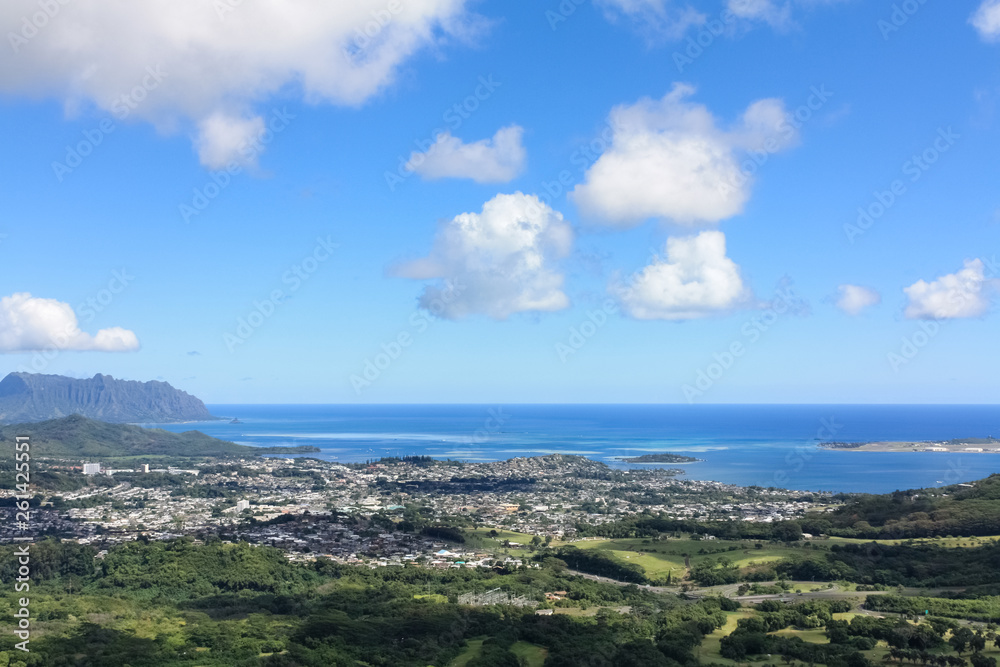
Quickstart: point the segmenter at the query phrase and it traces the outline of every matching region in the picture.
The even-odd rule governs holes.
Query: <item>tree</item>
[[[953,633],[948,642],[955,650],[960,655],[964,652],[970,643],[974,636],[971,630],[965,627],[961,627],[953,631]]]

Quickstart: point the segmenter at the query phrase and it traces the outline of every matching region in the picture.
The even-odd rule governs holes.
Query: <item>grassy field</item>
[[[829,640],[825,634],[825,627],[813,629],[803,630],[798,630],[791,628],[786,628],[770,634],[777,636],[792,637],[797,637],[808,643],[823,644],[828,644]]]
[[[721,640],[735,630],[739,620],[753,615],[754,611],[750,609],[743,609],[727,613],[727,624],[705,637],[700,649],[699,662],[703,664],[716,664],[736,667],[739,663],[723,658],[720,654]],[[828,644],[829,640],[825,634],[825,628],[802,630],[787,628],[770,634],[777,636],[797,637],[806,642],[818,644]],[[863,654],[875,664],[881,664],[883,657],[890,652],[885,642],[879,642],[877,647]],[[983,656],[1000,659],[1000,650],[990,643],[983,652]],[[836,620],[850,621],[859,614],[851,612],[833,614]],[[931,652],[937,654],[952,655],[953,651],[946,647]]]
[[[479,656],[482,650],[483,639],[469,640],[465,649],[462,653],[449,663],[448,667],[465,667],[470,661]]]
[[[525,663],[526,667],[542,667],[548,654],[548,650],[543,647],[524,641],[519,641],[511,646],[510,651]]]
[[[752,616],[754,611],[745,609],[727,613],[728,618],[726,624],[705,637],[699,651],[699,663],[706,664],[735,665],[739,663],[722,657],[719,652],[721,647],[721,640],[735,630],[740,619]]]
[[[865,544],[873,542],[889,545],[895,545],[907,543],[922,544],[939,546],[943,548],[967,548],[983,546],[1000,540],[1000,536],[983,536],[979,537],[944,537],[907,540],[870,540],[850,538],[831,538],[818,541],[817,544]]]
[[[631,608],[627,606],[623,607],[612,607],[590,606],[586,609],[575,607],[557,607],[553,610],[555,615],[565,615],[577,617],[590,617],[594,616],[602,609],[609,609],[617,613],[627,614]]]
[[[656,541],[636,538],[613,540],[590,540],[567,543],[580,549],[606,549],[624,561],[641,565],[650,577],[665,577],[668,572],[672,572],[675,579],[688,574],[684,554],[688,554],[692,567],[708,559],[726,558],[731,563],[741,567],[779,561],[791,556],[804,554],[802,549],[767,543],[760,549],[755,549],[751,541],[699,541],[687,539],[675,539]],[[718,553],[698,553],[703,550]]]
[[[523,545],[528,545],[534,536],[530,534],[521,533],[505,530],[485,528],[477,528],[477,529],[465,531],[468,546],[492,551],[502,549],[504,541],[514,542]],[[494,530],[498,533],[495,538],[490,536],[490,530]]]
[[[525,663],[527,667],[542,667],[549,651],[543,647],[524,641],[518,641],[510,647],[510,651]],[[484,639],[477,639],[467,641],[467,646],[462,653],[449,663],[448,667],[464,667],[475,658],[481,655]]]
[[[657,541],[639,538],[627,539],[584,540],[566,543],[557,543],[552,546],[570,545],[580,549],[601,549],[609,551],[622,561],[641,565],[650,578],[663,578],[670,572],[676,582],[688,574],[684,554],[688,555],[692,567],[708,559],[724,558],[737,567],[742,568],[781,561],[794,556],[799,557],[821,554],[831,545],[868,543],[872,540],[834,538],[815,542],[824,550],[816,551],[810,548],[788,546],[767,542],[762,543],[762,549],[755,548],[756,541],[742,541],[672,539]],[[918,543],[933,544],[948,548],[964,548],[982,546],[1000,538],[993,537],[965,538],[937,538],[917,541]],[[878,540],[885,544],[899,544],[903,540]],[[800,590],[807,591],[816,584],[808,584]],[[698,553],[704,550],[711,553]]]

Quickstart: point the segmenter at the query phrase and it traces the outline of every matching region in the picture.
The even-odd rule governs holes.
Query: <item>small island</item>
[[[654,454],[647,454],[635,457],[614,457],[619,461],[627,463],[637,463],[642,464],[663,463],[676,464],[702,462],[704,460],[686,456],[668,453],[658,453]]]
[[[819,448],[846,451],[889,452],[942,452],[965,453],[1000,453],[1000,439],[989,436],[985,438],[960,438],[944,441],[880,441],[858,442],[819,442]]]

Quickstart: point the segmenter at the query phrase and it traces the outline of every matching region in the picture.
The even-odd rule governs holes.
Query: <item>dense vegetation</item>
[[[624,520],[596,525],[579,524],[576,528],[580,536],[596,536],[616,539],[654,536],[665,533],[680,532],[711,535],[728,540],[746,539],[786,541],[800,539],[803,533],[862,539],[904,539],[946,536],[987,536],[1000,534],[1000,475],[992,475],[988,478],[969,484],[955,485],[933,489],[918,489],[879,495],[837,496],[846,501],[832,512],[808,514],[800,520],[765,523],[733,521],[701,521],[673,518],[664,513],[659,514],[643,513]]]
[[[809,515],[802,522],[803,529],[810,533],[869,539],[901,539],[943,536],[980,536],[1000,534],[1000,475],[993,475],[971,484],[955,485],[933,489],[922,489],[903,491],[882,495],[865,495],[857,497],[830,513]]]
[[[895,613],[910,616],[916,616],[928,614],[936,616],[994,623],[1000,622],[1000,596],[986,596],[969,599],[952,599],[933,597],[904,597],[892,595],[869,596],[865,604],[866,608],[875,611]]]
[[[310,565],[291,564],[280,550],[219,542],[197,545],[188,540],[124,543],[95,561],[93,548],[49,540],[32,547],[32,607],[34,632],[29,655],[14,650],[15,635],[0,634],[0,664],[120,667],[191,665],[206,666],[300,666],[445,667],[476,638],[488,638],[471,666],[520,665],[512,659],[514,642],[527,642],[548,649],[547,667],[590,665],[594,667],[695,665],[694,651],[704,636],[723,624],[736,603],[718,598],[689,603],[630,587],[602,584],[564,573],[565,566],[552,557],[543,569],[522,569],[510,574],[471,569],[429,570],[418,568],[357,568],[322,560]],[[569,593],[559,606],[606,606],[595,617],[535,616],[532,608],[474,607],[454,604],[463,592],[483,592],[497,588],[542,602],[545,591],[563,590]],[[4,615],[13,612],[15,593],[0,598]],[[11,546],[0,548],[1,563],[14,563]],[[623,616],[610,610],[622,605],[632,612]],[[10,571],[0,572],[9,581]]]
[[[688,533],[696,535],[712,535],[723,540],[759,540],[794,541],[802,538],[803,530],[799,522],[785,521],[772,523],[737,521],[701,521],[673,518],[664,513],[658,515],[643,513],[618,521],[604,523],[599,525],[577,524],[576,529],[579,536],[605,537],[613,539],[651,537],[675,533]]]

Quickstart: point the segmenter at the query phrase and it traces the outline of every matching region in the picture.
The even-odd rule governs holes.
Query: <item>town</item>
[[[737,520],[751,522],[771,522],[794,519],[831,501],[830,495],[680,479],[681,470],[657,468],[619,469],[578,456],[553,455],[493,462],[437,461],[424,457],[349,464],[306,458],[240,458],[186,462],[183,466],[110,468],[92,460],[76,466],[51,461],[45,474],[77,487],[71,491],[46,490],[33,509],[33,524],[39,535],[52,535],[105,549],[119,542],[137,539],[164,540],[186,535],[272,546],[283,550],[290,560],[311,560],[319,557],[366,566],[473,567],[519,566],[539,544],[574,541],[579,525],[598,525],[645,512],[698,521]],[[526,537],[502,540],[502,549],[466,545],[451,531],[456,526]],[[8,520],[0,530],[0,541],[9,542],[13,537]]]

